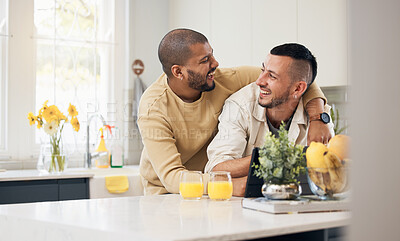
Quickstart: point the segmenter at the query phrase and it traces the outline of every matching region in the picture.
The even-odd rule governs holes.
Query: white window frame
[[[7,149],[7,128],[6,130],[7,122],[6,114],[7,112],[7,60],[8,40],[9,36],[8,31],[8,1],[3,1],[2,4],[3,4],[1,11],[4,11],[5,15],[5,21],[0,23],[0,83],[0,110],[5,110],[0,112],[0,153]],[[0,160],[9,158],[0,154]],[[0,21],[4,21],[1,18]]]
[[[35,70],[36,66],[35,61],[35,37],[33,17],[33,0],[9,0],[8,19],[8,31],[10,36],[8,41],[7,66],[7,76],[5,84],[5,88],[1,87],[5,94],[0,96],[6,96],[6,107],[1,106],[1,111],[5,111],[5,121],[1,121],[0,127],[4,126],[7,131],[4,142],[5,146],[0,149],[0,164],[12,164],[12,168],[31,168],[35,165],[39,151],[39,145],[35,143],[35,126],[30,126],[27,117],[28,112],[36,112],[35,107],[35,96],[36,82]],[[115,43],[114,56],[110,60],[113,67],[111,68],[112,72],[109,76],[108,89],[109,97],[105,104],[106,108],[110,102],[117,106],[117,115],[112,121],[123,131],[124,126],[123,103],[124,83],[129,80],[129,65],[126,51],[124,51],[127,45],[128,35],[124,32],[127,28],[129,18],[128,13],[125,9],[129,6],[129,0],[115,0],[115,19],[114,23],[115,29]],[[86,131],[86,122],[81,121],[81,131]],[[76,157],[78,162],[83,164],[83,157]],[[105,117],[107,120],[107,113]]]

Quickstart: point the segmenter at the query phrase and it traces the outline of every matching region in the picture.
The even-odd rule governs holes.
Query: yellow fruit
[[[349,157],[350,141],[350,137],[345,135],[335,135],[337,136],[332,137],[329,142],[328,145],[329,150],[336,154],[340,159],[341,160],[343,160]]]
[[[327,167],[325,162],[324,159],[324,153],[328,151],[328,149],[324,144],[317,142],[311,142],[310,146],[307,148],[306,155],[307,163],[307,167],[314,168],[325,168]]]
[[[324,183],[323,173],[317,171],[313,169],[308,169],[308,174],[313,183],[321,189],[325,191],[326,189],[326,187]]]
[[[329,190],[332,191],[332,194],[340,192],[344,187],[346,183],[346,181],[344,175],[344,170],[342,166],[342,164],[340,160],[333,152],[329,150],[329,151],[324,153],[324,159],[326,164],[329,169],[328,168],[329,176],[329,184],[326,185],[329,186]]]
[[[341,161],[337,155],[330,150],[329,151],[329,148],[327,152],[324,152],[324,160],[327,168],[338,168],[342,167],[342,165]]]

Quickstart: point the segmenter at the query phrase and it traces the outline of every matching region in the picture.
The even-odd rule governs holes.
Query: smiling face
[[[215,71],[219,64],[216,60],[213,55],[213,50],[207,41],[206,43],[200,43],[192,45],[190,48],[192,52],[192,57],[188,60],[183,69],[186,73],[188,85],[191,88],[202,92],[205,91],[210,91],[215,88],[214,77]]]
[[[256,83],[260,88],[260,93],[258,102],[262,106],[266,108],[273,108],[281,105],[289,100],[292,84],[292,82],[289,74],[290,66],[292,63],[292,58],[287,56],[281,56],[273,55],[269,54],[266,59],[262,66],[262,71],[260,75],[256,81]]]

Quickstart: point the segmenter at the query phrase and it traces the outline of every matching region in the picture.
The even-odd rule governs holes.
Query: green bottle
[[[124,154],[122,142],[120,138],[119,131],[117,127],[115,127],[115,128],[113,131],[113,142],[111,148],[110,164],[111,168],[122,168],[124,164]]]

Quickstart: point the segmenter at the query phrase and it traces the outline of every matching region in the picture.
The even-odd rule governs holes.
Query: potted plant
[[[288,133],[283,122],[278,131],[280,137],[276,138],[271,132],[266,133],[264,145],[259,149],[259,165],[254,165],[255,169],[254,175],[264,180],[264,184],[262,188],[262,192],[264,196],[270,199],[296,199],[301,193],[301,188],[297,179],[299,175],[305,173],[306,162],[303,151],[304,146],[295,144],[289,140]]]

